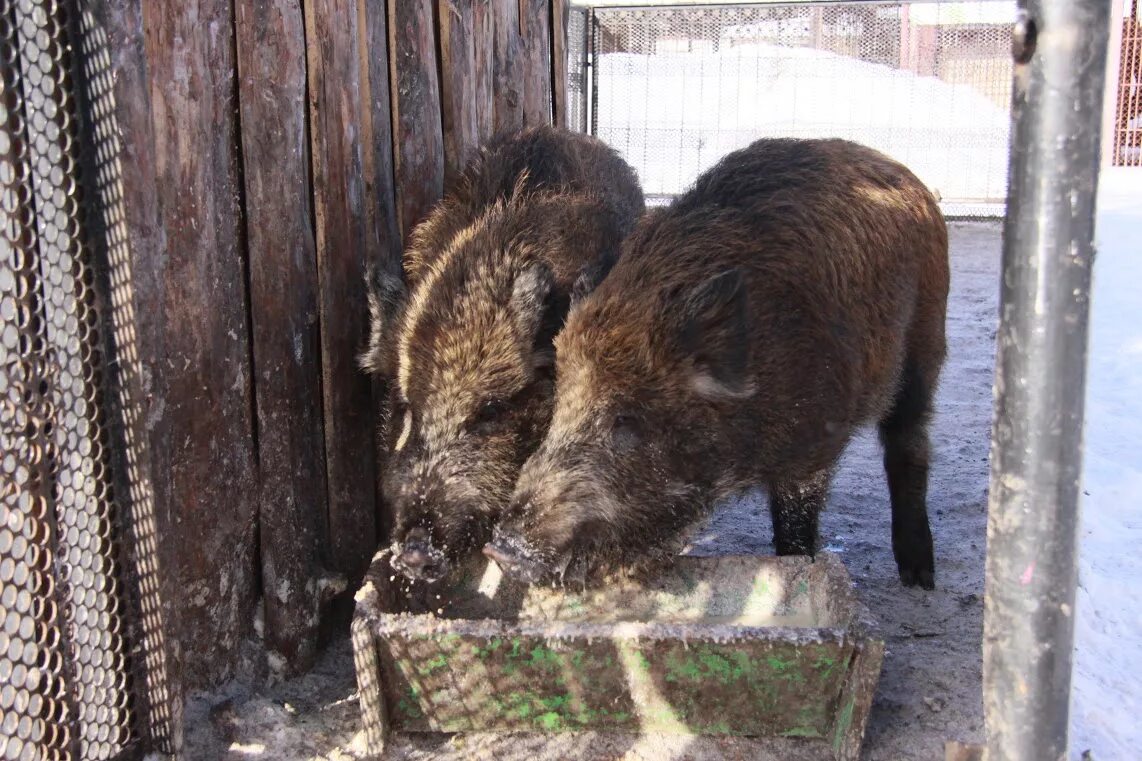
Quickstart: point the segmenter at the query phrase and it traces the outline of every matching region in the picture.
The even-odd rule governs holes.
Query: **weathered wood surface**
[[[552,29],[551,0],[519,0],[520,32],[522,36],[525,61],[522,73],[524,122],[527,126],[552,124],[552,48],[551,33]]]
[[[569,0],[552,0],[551,5],[552,27],[551,35],[552,57],[552,71],[553,123],[564,128],[570,128],[568,110],[567,86],[568,74],[568,52],[567,37],[569,21]]]
[[[362,124],[362,141],[365,145],[366,197],[369,214],[371,234],[366,241],[366,260],[376,259],[399,264],[401,244],[397,215],[394,185],[394,161],[391,100],[388,16],[385,3],[364,3],[363,7],[365,42],[361,50],[363,75],[367,81],[367,106]]]
[[[97,100],[107,111],[107,131],[88,135],[102,150],[89,150],[85,184],[97,186],[102,212],[100,223],[106,236],[103,242],[93,241],[106,276],[97,280],[104,317],[105,341],[110,347],[105,367],[108,391],[113,484],[120,505],[117,526],[124,540],[126,637],[137,646],[128,663],[135,680],[134,702],[142,743],[167,755],[182,752],[182,689],[180,664],[173,656],[173,642],[178,620],[174,603],[178,544],[167,503],[156,500],[150,437],[145,423],[152,407],[144,394],[143,374],[153,379],[157,369],[146,350],[156,346],[156,315],[137,309],[136,294],[157,295],[156,273],[164,240],[155,191],[155,151],[141,0],[109,0],[88,4],[81,20],[84,77],[81,86],[93,111]],[[118,172],[119,186],[106,185],[106,177]]]
[[[367,80],[367,106],[363,112],[362,139],[365,145],[366,205],[369,212],[369,236],[366,240],[365,261],[375,263],[391,271],[399,271],[401,256],[401,238],[397,219],[393,152],[388,21],[387,9],[385,3],[366,3],[362,5],[365,42],[361,50],[363,75]],[[374,450],[376,454],[377,533],[380,544],[387,543],[391,517],[380,500],[384,461],[384,446],[379,426],[374,426]],[[385,397],[384,382],[373,381],[373,419],[379,419]]]
[[[154,473],[158,557],[169,576],[168,624],[181,649],[168,666],[170,688],[180,694],[181,669],[190,687],[218,682],[236,673],[240,640],[251,635],[259,576],[264,580],[267,645],[294,666],[304,665],[310,651],[322,567],[357,575],[383,539],[383,513],[378,506],[374,444],[376,391],[354,362],[366,332],[363,274],[366,261],[399,262],[401,240],[441,196],[446,170],[457,171],[495,132],[543,122],[564,111],[565,47],[549,35],[564,28],[565,0],[311,0],[102,0],[94,4],[107,24],[121,135],[124,207],[132,260],[138,355],[143,366],[144,415]]]
[[[523,71],[525,54],[524,45],[520,32],[520,0],[491,0],[494,39],[493,82],[494,114],[493,128],[496,133],[509,131],[523,126],[525,122],[524,109]]]
[[[493,92],[495,51],[494,14],[491,0],[473,0],[473,29],[472,36],[474,51],[474,94],[477,118],[477,132],[481,145],[493,136],[495,124],[495,101]]]
[[[305,3],[313,184],[319,287],[320,334],[328,512],[324,557],[328,567],[355,577],[362,573],[377,544],[377,513],[375,504],[373,403],[369,381],[355,363],[367,332],[363,270],[369,233],[365,189],[365,150],[360,129],[368,94],[363,88],[362,18],[355,0],[314,0]]]
[[[318,334],[316,250],[310,210],[304,20],[298,0],[236,0],[235,10],[252,339],[258,442],[259,532],[265,643],[272,665],[291,674],[310,668],[316,652],[319,611],[317,554],[319,525],[327,510],[321,403],[321,360]]]
[[[237,146],[234,43],[229,0],[162,1],[142,3],[155,145],[154,192],[166,241],[153,250],[152,273],[139,284],[139,308],[155,319],[141,354],[151,358],[153,457],[157,500],[171,510],[178,543],[178,639],[185,644],[181,657],[188,686],[218,682],[236,673],[240,641],[250,633],[257,578],[254,568],[257,509],[250,367]]]
[[[478,107],[475,25],[475,4],[453,0],[439,0],[439,23],[441,87],[441,114],[446,178],[455,176],[475,154],[480,144],[478,117]]]
[[[439,199],[443,191],[444,171],[444,152],[433,12],[433,0],[403,0],[390,4],[390,43],[395,172],[398,218],[403,237],[407,241],[409,233]]]

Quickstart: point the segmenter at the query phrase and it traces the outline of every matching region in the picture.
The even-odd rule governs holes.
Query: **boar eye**
[[[501,420],[507,408],[506,402],[499,400],[489,400],[482,403],[471,420],[475,429],[484,432],[493,430]]]
[[[615,447],[620,450],[631,450],[641,442],[642,434],[640,421],[632,415],[626,414],[617,414],[613,422],[611,434]]]

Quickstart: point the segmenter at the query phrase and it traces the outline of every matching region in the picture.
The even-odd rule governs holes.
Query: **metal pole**
[[[1052,761],[1066,758],[1073,641],[1078,509],[1089,297],[1109,10],[1108,0],[1021,0],[1013,36],[1014,72],[1013,122],[995,389],[995,419],[992,437],[984,643],[984,696],[989,761]]]

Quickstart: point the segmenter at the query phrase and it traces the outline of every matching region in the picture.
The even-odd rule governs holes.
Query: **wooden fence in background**
[[[385,513],[378,501],[374,414],[378,392],[354,364],[366,330],[363,272],[366,262],[400,256],[401,240],[441,195],[445,182],[493,132],[563,119],[564,0],[92,0],[90,8],[110,40],[115,79],[116,114],[123,143],[123,184],[150,434],[170,635],[178,644],[173,676],[187,688],[215,683],[239,673],[260,616],[270,663],[294,672],[313,662],[326,580],[338,574],[356,580],[385,534]]]

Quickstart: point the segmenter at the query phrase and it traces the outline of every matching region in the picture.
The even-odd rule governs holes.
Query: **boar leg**
[[[831,473],[826,469],[803,480],[775,481],[769,485],[770,508],[774,531],[774,542],[777,555],[814,555],[818,531],[818,519],[827,497]]]
[[[920,586],[926,589],[934,589],[934,551],[926,504],[929,463],[929,440],[927,428],[934,388],[916,362],[909,359],[905,364],[900,386],[892,409],[879,425],[880,438],[884,448],[884,462],[890,494],[892,515],[892,545],[901,581],[906,586]]]

